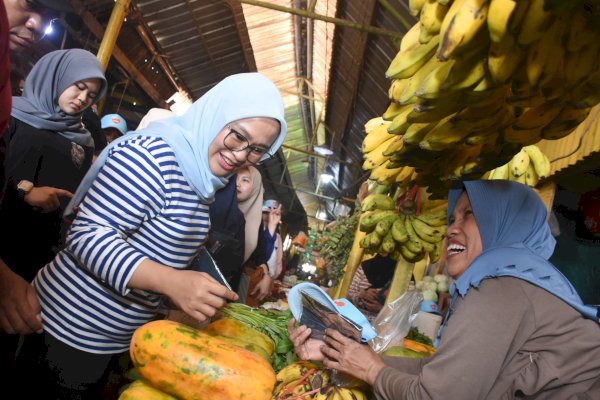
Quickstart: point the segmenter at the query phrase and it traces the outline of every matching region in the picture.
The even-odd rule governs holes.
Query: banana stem
[[[397,262],[393,278],[390,287],[390,291],[388,295],[386,300],[386,304],[387,304],[396,299],[405,292],[407,291],[412,275],[415,264],[407,261],[401,256],[400,256]]]
[[[387,0],[378,0],[381,5],[387,10],[387,12],[403,24],[403,25],[407,30],[411,28],[412,24],[409,23]]]
[[[344,275],[336,288],[332,293],[332,298],[337,299],[346,296],[353,278],[362,260],[364,249],[360,247],[360,242],[366,233],[359,230],[360,224],[357,224],[354,241],[348,256],[344,270]]]

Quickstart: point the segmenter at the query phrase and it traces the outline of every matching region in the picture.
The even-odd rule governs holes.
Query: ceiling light
[[[325,184],[329,183],[334,179],[333,175],[325,173],[324,173],[320,175],[320,177],[321,181]]]
[[[314,148],[313,146],[313,151],[317,153],[318,154],[325,156],[332,155],[333,153],[333,151],[328,148],[320,146],[315,146]]]

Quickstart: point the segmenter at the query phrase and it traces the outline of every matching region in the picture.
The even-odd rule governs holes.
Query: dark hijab
[[[82,146],[94,147],[94,142],[90,132],[82,125],[82,115],[85,110],[75,115],[69,115],[60,109],[58,102],[60,95],[69,87],[77,82],[87,79],[98,79],[101,84],[100,91],[94,101],[98,101],[106,93],[107,84],[101,64],[93,54],[83,49],[70,49],[66,50],[57,50],[49,53],[40,58],[26,78],[23,96],[13,97],[12,116],[36,128],[55,132],[67,139]]]

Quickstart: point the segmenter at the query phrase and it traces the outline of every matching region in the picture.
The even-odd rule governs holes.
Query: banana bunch
[[[437,262],[441,254],[441,245],[446,229],[447,205],[445,201],[438,202],[432,201],[425,203],[423,208],[417,216],[414,206],[409,204],[400,208],[400,212],[388,207],[374,209],[370,206],[374,200],[370,200],[366,208],[370,210],[362,213],[359,223],[359,229],[367,233],[360,242],[361,247],[373,253],[387,253],[396,258],[400,256],[410,262],[416,262],[428,255],[430,262]],[[369,197],[374,195],[370,195],[366,197],[363,206]],[[383,200],[380,204],[384,204]]]
[[[273,391],[273,400],[281,400],[291,398],[334,400],[368,399],[366,395],[359,387],[340,387],[333,384],[328,370],[321,364],[316,362],[299,360],[288,365],[278,372],[276,378],[276,384]]]
[[[535,145],[530,145],[522,148],[509,162],[490,171],[487,179],[500,179],[513,180],[527,185],[533,187],[537,186],[539,179],[548,177],[551,169],[551,165],[546,155]]]
[[[592,107],[600,102],[600,2],[560,2],[556,0],[408,0],[409,11],[419,20],[402,38],[399,50],[385,73],[392,81],[388,92],[390,104],[382,115],[369,121],[364,128],[367,134],[363,143],[364,169],[371,171],[370,179],[388,186],[425,186],[432,195],[442,198],[453,180],[463,178],[479,178],[487,171],[506,163],[525,146],[532,145],[543,139],[556,140],[568,135],[587,117]]]

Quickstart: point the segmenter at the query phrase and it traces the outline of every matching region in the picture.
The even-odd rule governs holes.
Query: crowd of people
[[[57,13],[72,10],[68,1],[4,0],[0,7],[0,162],[0,225],[11,228],[0,247],[0,364],[25,398],[43,392],[51,399],[95,399],[107,396],[105,387],[112,369],[128,348],[133,331],[148,321],[165,317],[203,324],[230,300],[256,306],[270,293],[273,281],[283,273],[284,256],[281,232],[282,204],[265,194],[257,165],[275,155],[287,135],[282,95],[272,81],[257,72],[227,76],[180,116],[165,110],[151,110],[134,131],[119,113],[99,118],[92,108],[106,93],[107,83],[102,67],[93,54],[83,49],[56,50],[41,57],[25,78],[22,92],[11,90],[9,49],[20,53],[43,38],[43,28]],[[446,272],[454,279],[451,302],[436,341],[436,353],[427,359],[387,358],[334,330],[327,330],[324,340],[312,339],[310,329],[290,320],[289,334],[298,355],[360,379],[371,386],[376,399],[501,399],[505,398],[600,399],[600,315],[597,307],[585,306],[568,280],[548,261],[556,244],[548,227],[546,208],[534,191],[520,183],[505,181],[461,181],[449,191]],[[374,317],[382,308],[391,278],[393,259],[382,255],[362,263],[348,296],[366,315]],[[229,288],[200,269],[204,247],[222,271]],[[28,242],[28,251],[19,250]]]

